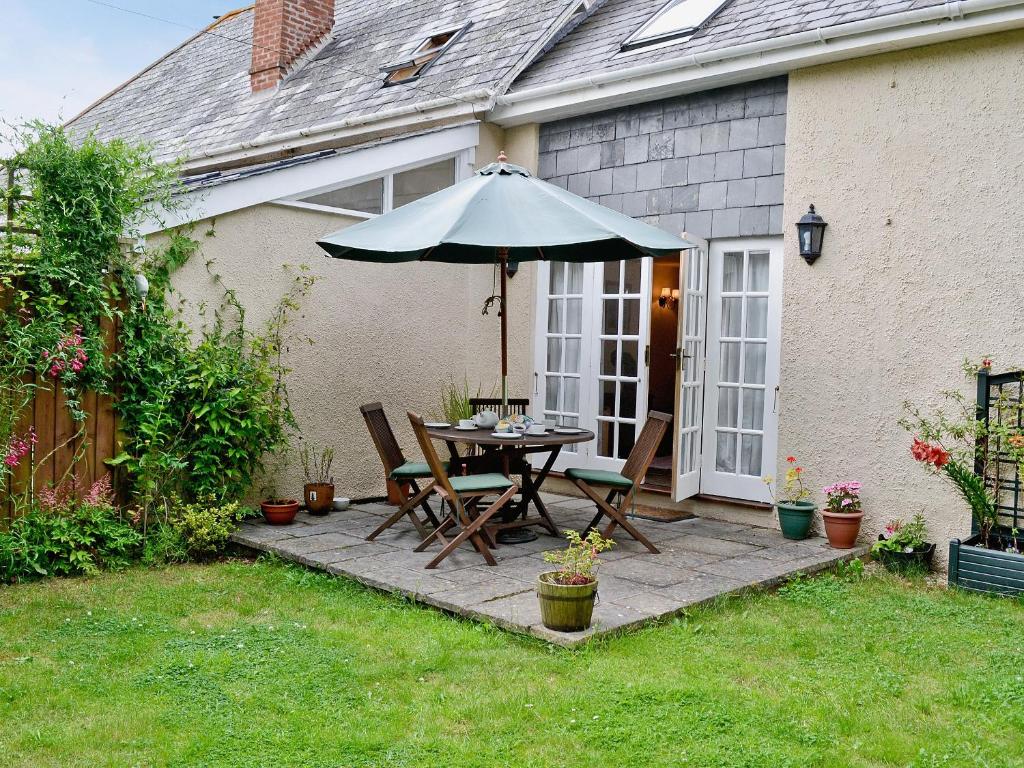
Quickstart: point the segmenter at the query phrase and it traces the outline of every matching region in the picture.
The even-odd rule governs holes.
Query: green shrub
[[[179,529],[168,523],[162,523],[151,526],[146,533],[142,560],[145,565],[162,565],[187,562],[189,558],[188,545]]]
[[[181,505],[176,508],[169,524],[180,535],[189,556],[201,559],[216,555],[224,550],[237,523],[248,515],[249,511],[235,502],[218,505],[211,497],[195,503]]]

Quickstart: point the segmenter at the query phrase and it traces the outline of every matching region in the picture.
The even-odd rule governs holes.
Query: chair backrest
[[[405,463],[405,458],[389,423],[381,403],[377,402],[360,406],[360,410],[363,416],[372,439],[384,466],[386,475],[390,475],[392,471]]]
[[[450,483],[442,462],[438,455],[422,418],[416,413],[409,411],[408,416],[424,457],[437,484],[448,494],[451,499],[456,499],[457,497]]]
[[[473,414],[477,414],[482,410],[494,410],[502,408],[502,402],[501,398],[483,398],[476,397],[468,399],[471,407]],[[507,404],[509,414],[526,415],[530,402],[529,398],[509,398]]]
[[[631,480],[637,485],[643,480],[661,442],[665,432],[672,420],[672,415],[663,412],[651,411],[646,422],[620,473]]]

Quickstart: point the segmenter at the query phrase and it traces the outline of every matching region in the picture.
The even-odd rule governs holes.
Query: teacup
[[[476,428],[476,424],[472,418],[465,419],[459,419],[459,427],[463,429],[472,429]]]
[[[528,435],[542,435],[546,434],[546,428],[544,424],[537,424],[535,423],[526,430]]]

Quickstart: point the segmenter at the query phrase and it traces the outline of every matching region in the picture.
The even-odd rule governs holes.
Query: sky
[[[213,17],[248,4],[246,0],[0,0],[0,123],[15,125],[35,117],[51,122],[68,119],[213,21]],[[0,156],[10,153],[10,144],[0,137]],[[175,25],[127,12],[129,11],[173,21]],[[0,124],[0,134],[10,133],[5,125]]]

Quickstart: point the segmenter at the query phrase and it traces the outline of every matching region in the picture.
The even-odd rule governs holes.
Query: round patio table
[[[570,435],[549,430],[545,435],[525,435],[515,438],[499,438],[492,436],[493,428],[479,428],[472,430],[463,430],[452,427],[442,428],[428,428],[428,434],[433,438],[446,441],[452,459],[461,464],[472,464],[474,459],[499,461],[502,473],[508,476],[513,472],[522,472],[521,501],[510,505],[510,514],[503,514],[503,522],[496,524],[500,543],[530,540],[536,536],[512,539],[513,532],[534,525],[541,525],[557,537],[561,533],[551,518],[538,492],[564,446],[588,442],[594,439],[595,434],[587,429]],[[458,442],[483,449],[483,456],[469,457],[460,456],[457,447]],[[534,474],[527,457],[538,453],[549,453],[548,457],[541,469]],[[528,509],[531,502],[537,511],[537,516],[528,516]]]

